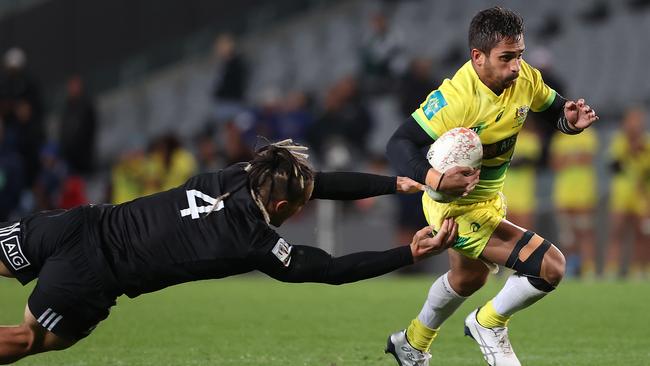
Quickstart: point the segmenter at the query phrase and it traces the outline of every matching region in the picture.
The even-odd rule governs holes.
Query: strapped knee
[[[531,285],[540,290],[546,292],[552,291],[555,287],[545,280],[540,277],[542,264],[546,252],[550,249],[551,245],[547,240],[543,240],[541,244],[524,260],[521,260],[519,255],[521,251],[530,241],[534,236],[536,234],[528,230],[517,243],[506,262],[506,267],[510,268],[516,271],[518,274],[526,276]]]

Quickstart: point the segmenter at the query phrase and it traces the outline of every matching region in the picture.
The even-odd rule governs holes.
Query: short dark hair
[[[501,40],[506,39],[517,40],[523,34],[524,30],[523,20],[520,15],[513,11],[500,7],[497,6],[481,11],[475,15],[470,24],[468,39],[470,50],[474,48],[488,54]]]

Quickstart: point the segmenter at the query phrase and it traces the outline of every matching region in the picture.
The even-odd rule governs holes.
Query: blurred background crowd
[[[510,219],[557,242],[567,255],[569,275],[586,278],[650,278],[650,137],[647,133],[647,108],[650,101],[650,76],[644,61],[650,58],[650,48],[645,46],[650,29],[650,0],[559,2],[418,0],[396,1],[263,1],[243,0],[233,4],[203,0],[160,2],[149,0],[130,1],[16,0],[0,3],[0,50],[3,54],[0,82],[0,222],[44,209],[68,208],[87,203],[118,203],[177,186],[196,173],[217,170],[235,162],[248,160],[255,148],[268,141],[290,138],[310,146],[315,167],[325,170],[351,170],[390,174],[383,151],[391,132],[415,110],[426,96],[468,59],[466,36],[470,19],[478,10],[498,4],[518,11],[526,20],[526,60],[542,71],[546,83],[567,98],[585,97],[602,118],[596,127],[577,136],[558,135],[552,126],[528,118],[517,145],[506,186]],[[336,254],[361,249],[380,249],[409,241],[414,232],[426,225],[420,207],[420,197],[416,195],[366,200],[347,204],[320,203],[285,228],[296,241],[315,241]],[[444,257],[415,268],[443,272]]]

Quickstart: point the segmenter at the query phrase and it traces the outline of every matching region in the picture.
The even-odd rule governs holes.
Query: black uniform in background
[[[335,258],[317,248],[290,244],[269,227],[250,193],[245,165],[239,164],[217,172],[197,175],[180,187],[117,205],[86,206],[67,211],[62,210],[39,213],[16,222],[0,225],[1,259],[23,285],[38,277],[39,281],[28,302],[31,312],[45,328],[65,338],[77,339],[88,335],[97,324],[108,316],[108,310],[122,294],[133,297],[184,282],[218,278],[258,270],[284,282],[318,282],[336,284],[352,282],[389,272],[413,262],[409,245],[382,252],[363,252]],[[316,173],[312,198],[355,199],[396,192],[396,178],[357,173]],[[228,192],[229,196],[214,207],[215,198]]]

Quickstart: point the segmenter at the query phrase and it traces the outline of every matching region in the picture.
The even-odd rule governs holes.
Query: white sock
[[[498,314],[509,317],[516,312],[525,308],[531,305],[544,297],[548,293],[539,290],[531,285],[527,278],[528,277],[512,274],[508,279],[504,286],[492,301],[493,308]]]
[[[448,271],[435,281],[430,288],[427,299],[421,311],[418,316],[418,320],[424,325],[432,329],[437,329],[447,318],[453,314],[456,310],[466,299],[456,293],[450,285],[448,279]]]

